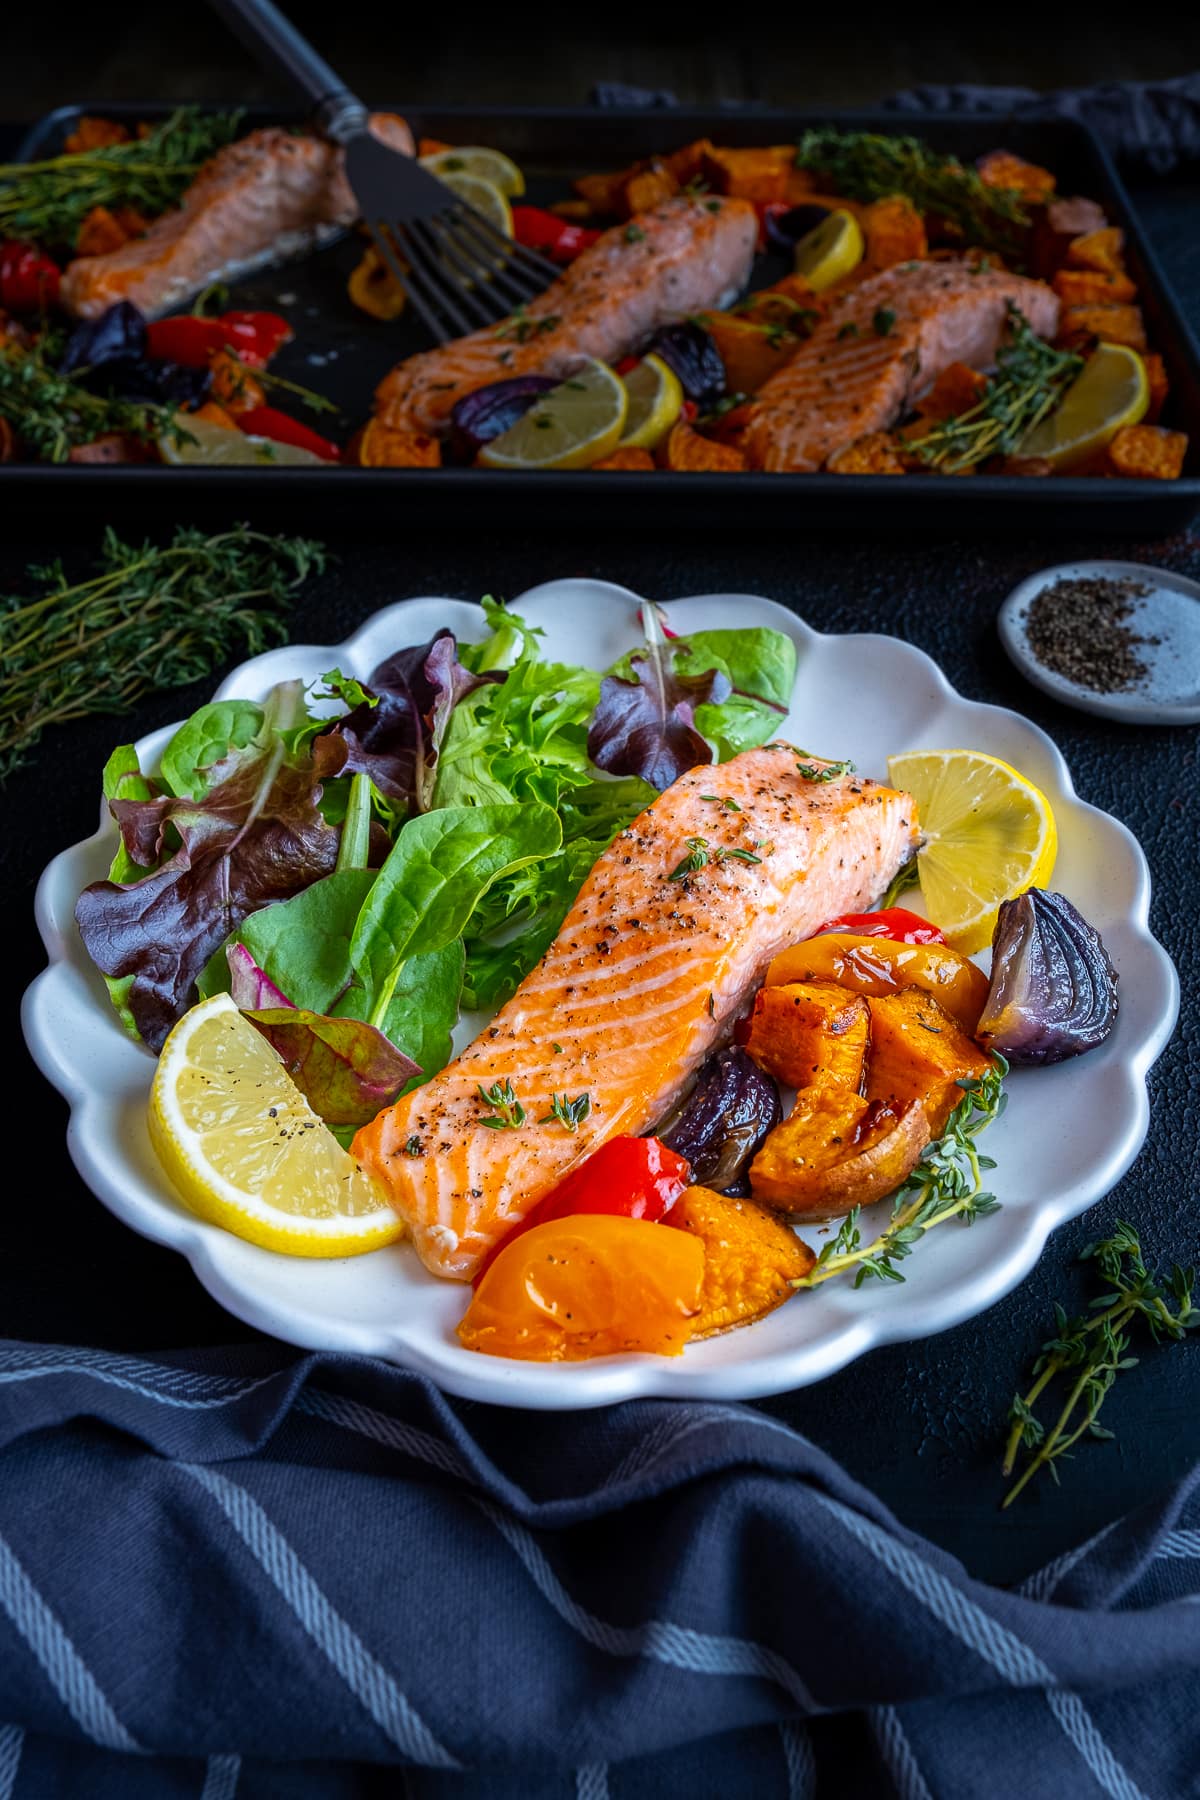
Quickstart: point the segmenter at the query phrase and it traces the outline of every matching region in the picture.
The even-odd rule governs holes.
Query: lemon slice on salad
[[[1149,407],[1149,383],[1144,361],[1136,351],[1124,345],[1100,343],[1052,413],[1030,430],[1015,453],[1022,458],[1043,458],[1057,468],[1066,470],[1106,446],[1121,428],[1139,423]]]
[[[517,198],[525,194],[525,181],[521,169],[505,154],[491,147],[479,146],[464,146],[436,152],[420,158],[421,165],[444,182],[453,176],[464,175],[488,182],[509,198]]]
[[[514,230],[511,209],[503,191],[494,183],[471,174],[459,173],[448,173],[439,177],[452,192],[465,203],[480,213],[505,237],[513,238]]]
[[[228,994],[221,993],[193,1007],[173,1028],[164,1046],[152,1085],[148,1121],[151,1141],[167,1173],[192,1211],[246,1240],[291,1255],[328,1258],[358,1254],[395,1241],[403,1235],[404,1225],[378,1186],[340,1145],[289,1077],[275,1050],[239,1011]]]
[[[544,394],[518,422],[482,448],[479,459],[486,466],[503,469],[544,469],[567,470],[585,468],[609,454],[620,440],[627,414],[628,400],[626,386],[608,365],[591,359],[565,381]]]
[[[889,780],[915,798],[924,841],[918,855],[920,885],[929,914],[955,949],[969,956],[991,942],[1000,903],[1032,887],[1044,887],[1051,877],[1057,852],[1057,829],[1047,796],[1008,763],[983,753],[962,749],[907,752],[888,759]]]
[[[246,433],[181,413],[176,417],[180,435],[168,431],[159,438],[158,449],[165,463],[196,466],[260,466],[299,465],[329,467],[328,462],[309,450]]]
[[[860,263],[865,252],[864,238],[856,216],[848,210],[837,209],[796,243],[794,255],[794,270],[806,279],[815,292],[821,292],[845,277]]]
[[[643,358],[623,379],[628,399],[624,428],[619,443],[622,448],[654,449],[676,423],[683,408],[684,396],[681,384],[673,369],[655,354]]]

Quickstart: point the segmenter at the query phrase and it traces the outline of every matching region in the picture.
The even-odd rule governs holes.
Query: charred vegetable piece
[[[994,936],[991,988],[978,1027],[978,1039],[1019,1067],[1055,1063],[1098,1047],[1111,1033],[1118,1013],[1117,978],[1099,934],[1062,894],[1032,888],[1015,899],[1002,903]]]
[[[678,378],[687,397],[703,411],[712,407],[726,392],[727,378],[724,363],[711,335],[694,321],[684,321],[661,328],[644,347],[644,354],[655,354],[670,366]]]
[[[95,369],[113,361],[142,358],[146,355],[147,323],[141,311],[131,302],[121,301],[108,308],[95,320],[81,322],[70,335],[59,366],[61,372],[68,373],[82,368]]]
[[[766,207],[763,214],[765,234],[768,242],[772,247],[790,254],[798,243],[829,216],[830,209],[816,203],[809,203],[778,210],[774,207]]]
[[[749,1199],[726,1196],[703,1186],[690,1186],[680,1198],[665,1222],[699,1237],[705,1248],[705,1268],[698,1315],[691,1323],[691,1339],[705,1338],[760,1319],[794,1295],[794,1283],[809,1274],[816,1260],[812,1252],[776,1214]]]
[[[927,993],[913,986],[891,996],[867,998],[870,1015],[870,1049],[867,1067],[866,1098],[887,1104],[897,1113],[913,1101],[923,1105],[934,1138],[941,1137],[952,1109],[962,1099],[961,1081],[984,1079],[992,1062]]]
[[[800,983],[762,987],[755,998],[746,1048],[755,1061],[784,1084],[798,1088],[824,1082],[859,1090],[868,1045],[869,1017],[865,998],[831,983]]]
[[[921,990],[939,1004],[965,1032],[974,1033],[988,993],[988,979],[972,962],[944,944],[899,942],[853,932],[827,932],[781,952],[769,965],[765,981],[769,986],[803,982],[831,982],[863,994],[879,996],[898,993],[910,988]]]
[[[487,1269],[457,1330],[465,1348],[522,1360],[577,1361],[600,1355],[636,1351],[680,1355],[690,1335],[691,1322],[700,1310],[705,1254],[700,1238],[642,1219],[591,1214],[549,1221],[506,1245]]]
[[[560,384],[551,378],[537,375],[524,375],[489,384],[466,395],[457,402],[451,412],[450,450],[455,460],[472,462],[484,444],[501,435],[526,414],[538,398]]]
[[[660,1133],[663,1143],[689,1163],[695,1183],[727,1193],[746,1193],[745,1172],[763,1142],[782,1118],[780,1096],[774,1080],[741,1048],[733,1044],[719,1051],[705,1062],[694,1087],[672,1122]]]
[[[792,1114],[767,1140],[751,1167],[751,1184],[754,1198],[795,1219],[818,1220],[843,1215],[857,1206],[868,1205],[894,1191],[911,1173],[932,1135],[927,1114],[919,1099],[896,1108],[832,1084],[800,1089]]]

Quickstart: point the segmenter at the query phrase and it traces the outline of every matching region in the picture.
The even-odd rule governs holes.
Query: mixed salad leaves
[[[262,702],[227,698],[202,707],[172,736],[155,771],[142,769],[133,745],[113,750],[103,788],[122,837],[107,878],[84,890],[75,916],[126,1027],[156,1052],[195,999],[228,990],[275,1046],[316,1111],[336,1130],[349,1131],[447,1063],[460,1008],[496,1010],[551,944],[587,873],[615,835],[686,769],[768,741],[786,713],[796,671],[793,641],[768,627],[667,636],[656,610],[644,609],[645,642],[604,673],[545,659],[538,630],[490,598],[482,602],[490,635],[470,645],[445,630],[384,660],[365,683],[334,668],[310,692],[298,681],[280,683]]]

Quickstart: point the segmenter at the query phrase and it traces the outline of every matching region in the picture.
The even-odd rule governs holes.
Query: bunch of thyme
[[[205,113],[192,106],[176,110],[143,137],[30,163],[0,164],[0,237],[29,239],[46,248],[73,250],[83,221],[96,205],[113,211],[128,207],[151,219],[177,204],[205,162],[238,134],[240,113]]]
[[[806,131],[797,143],[796,166],[821,172],[830,191],[864,203],[902,194],[922,213],[932,214],[958,228],[970,243],[1011,253],[1020,243],[1021,228],[1030,223],[1019,191],[987,185],[977,171],[935,151],[921,139],[911,136],[815,129]]]
[[[855,1268],[855,1288],[871,1278],[903,1283],[905,1277],[894,1265],[907,1257],[928,1231],[954,1217],[966,1226],[1000,1208],[995,1196],[983,1190],[982,1172],[995,1166],[993,1159],[979,1154],[974,1145],[979,1132],[1003,1113],[1007,1099],[1002,1084],[1009,1066],[996,1054],[992,1067],[982,1078],[959,1081],[965,1095],[952,1112],[941,1140],[927,1149],[894,1198],[891,1219],[885,1230],[867,1244],[862,1243],[857,1206],[844,1220],[836,1236],[823,1247],[811,1272],[794,1283],[797,1288],[811,1288]]]
[[[0,419],[7,420],[19,442],[43,461],[66,463],[73,447],[93,442],[105,434],[116,433],[152,443],[165,436],[180,442],[190,438],[175,408],[155,402],[94,393],[75,379],[56,370],[50,360],[51,340],[45,339],[28,348],[13,341],[0,341]]]
[[[1135,1365],[1139,1358],[1127,1355],[1132,1326],[1141,1321],[1155,1342],[1178,1341],[1200,1324],[1200,1311],[1191,1302],[1196,1270],[1173,1265],[1165,1278],[1147,1267],[1136,1230],[1120,1220],[1113,1235],[1086,1247],[1080,1258],[1095,1265],[1104,1287],[1084,1315],[1069,1320],[1064,1308],[1055,1304],[1057,1334],[1046,1342],[1033,1366],[1033,1383],[1025,1394],[1015,1396],[1009,1414],[1010,1427],[1003,1466],[1004,1476],[1011,1476],[1022,1450],[1032,1453],[1002,1504],[1007,1507],[1042,1468],[1058,1479],[1056,1464],[1082,1438],[1110,1439],[1114,1434],[1098,1423],[1098,1416],[1118,1373]],[[1060,1375],[1070,1380],[1065,1399],[1048,1431],[1033,1409],[1042,1395]]]
[[[179,528],[167,546],[126,544],[111,529],[105,534],[97,572],[79,583],[69,582],[60,562],[29,568],[28,575],[42,590],[36,598],[0,597],[0,782],[18,768],[46,728],[91,714],[123,712],[143,694],[183,686],[208,674],[240,648],[252,655],[287,636],[279,615],[302,582],[325,564],[323,546],[306,539],[270,536],[238,526],[211,537],[196,528]]]
[[[1083,359],[1072,352],[1059,350],[1036,336],[1019,310],[1009,303],[1009,340],[997,351],[997,369],[981,399],[967,411],[936,422],[921,437],[906,437],[905,449],[932,467],[953,475],[997,456],[1015,453],[1030,431],[1054,409],[1083,366]]]

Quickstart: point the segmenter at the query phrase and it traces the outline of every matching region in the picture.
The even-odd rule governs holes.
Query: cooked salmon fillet
[[[866,433],[889,427],[940,373],[956,360],[978,369],[991,363],[1003,336],[1009,303],[1018,307],[1036,334],[1051,339],[1057,330],[1059,301],[1052,289],[1040,281],[956,262],[931,261],[897,265],[865,280],[831,302],[829,313],[786,366],[766,382],[756,397],[742,444],[752,466],[768,470],[811,471],[822,467],[832,455]]]
[[[146,233],[109,253],[73,260],[64,273],[61,292],[64,305],[77,316],[93,319],[117,301],[130,300],[151,317],[181,303],[213,279],[233,273],[276,251],[281,258],[299,248],[322,226],[346,226],[355,220],[358,210],[344,174],[344,152],[320,138],[264,127],[221,149],[202,169],[177,208],[154,221]],[[406,122],[394,115],[372,115],[371,131],[396,149],[412,155],[415,143]]]
[[[679,779],[620,834],[590,874],[551,948],[491,1024],[457,1060],[357,1133],[352,1152],[383,1181],[426,1266],[443,1277],[470,1280],[487,1251],[582,1159],[615,1134],[642,1134],[665,1117],[707,1054],[724,1039],[778,950],[810,935],[828,918],[875,902],[916,845],[916,806],[910,796],[850,773],[818,782],[811,773],[824,766],[783,743],[742,753],[724,765],[698,768]],[[509,1081],[527,1119],[519,1129],[492,1129],[481,1122],[492,1110],[478,1090]],[[557,1094],[574,1097],[589,1094],[591,1112],[573,1135],[560,1122],[542,1123]]]
[[[376,393],[376,413],[387,425],[437,434],[446,431],[454,403],[465,394],[496,381],[526,372],[566,377],[583,357],[614,362],[639,347],[657,328],[734,297],[747,282],[757,239],[757,214],[748,202],[734,198],[698,198],[680,195],[604,233],[517,317],[407,359],[386,376]]]

